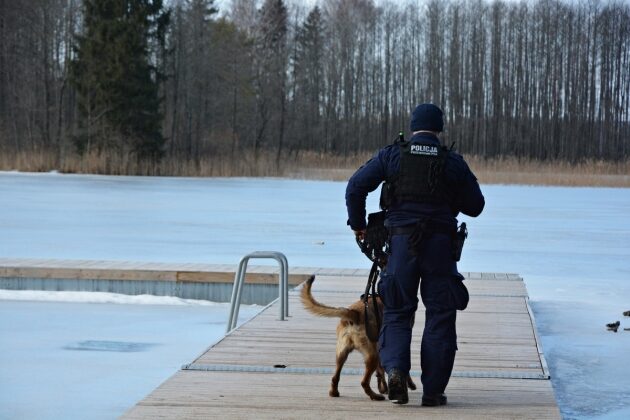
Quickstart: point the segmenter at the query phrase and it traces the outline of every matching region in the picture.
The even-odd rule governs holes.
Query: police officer
[[[386,210],[385,224],[390,234],[390,253],[387,264],[380,275],[379,292],[384,304],[383,321],[379,337],[379,351],[382,364],[388,374],[389,398],[393,403],[404,404],[408,402],[407,379],[410,369],[410,347],[414,317],[418,304],[418,287],[425,307],[425,323],[421,346],[421,361],[423,392],[422,405],[430,406],[445,405],[448,399],[444,393],[451,374],[457,348],[456,339],[456,310],[464,310],[468,302],[468,293],[457,270],[453,247],[459,212],[475,218],[482,212],[485,202],[476,178],[460,155],[441,146],[438,135],[443,129],[443,112],[434,104],[421,104],[416,107],[411,118],[410,129],[414,136],[407,142],[397,142],[382,149],[350,178],[346,191],[348,223],[357,236],[362,240],[366,226],[366,196],[382,183],[381,204]]]

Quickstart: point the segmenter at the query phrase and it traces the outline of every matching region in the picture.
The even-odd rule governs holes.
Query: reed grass
[[[561,161],[539,161],[528,159],[521,159],[512,157],[487,159],[476,156],[467,156],[466,160],[481,184],[502,184],[574,186],[619,187],[630,188],[630,160],[619,162],[612,162],[593,160],[576,163]],[[333,158],[326,162],[308,155],[304,156],[301,167],[287,173],[289,176],[310,179],[347,180],[358,167],[370,158],[370,153],[345,159]]]
[[[0,170],[6,171],[41,172],[57,171],[63,173],[204,177],[284,177],[291,178],[346,181],[356,169],[371,157],[372,153],[362,153],[345,156],[312,152],[290,152],[277,163],[275,153],[261,153],[257,158],[251,153],[226,154],[190,160],[178,157],[166,157],[158,164],[138,161],[130,155],[93,154],[82,156],[71,154],[61,157],[54,153],[40,150],[10,154],[0,152]],[[538,161],[508,157],[491,159],[474,156],[465,158],[482,184],[515,184],[612,187],[630,187],[630,160],[615,162],[598,161],[594,160],[577,163],[558,161]]]
[[[590,160],[574,163],[563,161],[537,161],[512,158],[485,159],[477,157],[466,159],[482,184],[518,184],[541,185],[574,186],[619,187],[630,188],[630,160],[614,162]]]

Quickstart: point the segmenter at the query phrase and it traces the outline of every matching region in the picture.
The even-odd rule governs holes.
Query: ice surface
[[[0,300],[0,419],[112,419],[121,415],[185,364],[190,362],[210,345],[223,337],[227,321],[228,305],[212,303],[206,305],[188,304],[145,304],[79,303],[76,295],[73,302],[35,302]],[[239,322],[249,319],[260,310],[260,306],[243,306],[240,311]],[[107,298],[86,300],[90,302],[109,299],[120,302],[125,298],[110,294]],[[64,296],[54,296],[57,292],[45,292],[49,298],[63,300]]]
[[[368,261],[358,250],[345,220],[344,183],[277,179],[207,179],[87,176],[72,175],[0,173],[0,257],[17,257],[237,264],[241,256],[255,250],[276,250],[286,253],[290,266],[369,268]],[[626,418],[630,408],[627,354],[630,342],[630,319],[621,315],[630,308],[630,189],[511,186],[482,186],[487,203],[484,213],[477,219],[460,218],[468,223],[470,234],[459,266],[461,271],[510,272],[521,274],[526,281],[561,410],[565,418]],[[618,333],[607,332],[604,324],[618,320],[623,322]],[[377,196],[369,199],[369,210],[377,211]],[[176,364],[188,362],[190,357],[182,353]],[[77,342],[92,338],[78,337]],[[151,359],[151,350],[144,355]]]

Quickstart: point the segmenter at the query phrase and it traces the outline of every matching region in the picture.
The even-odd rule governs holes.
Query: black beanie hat
[[[439,132],[443,131],[443,113],[441,109],[435,105],[426,103],[417,106],[413,111],[410,123],[410,130],[414,132],[423,130]]]

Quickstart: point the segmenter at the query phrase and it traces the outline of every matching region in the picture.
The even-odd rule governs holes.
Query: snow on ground
[[[203,300],[189,299],[184,299],[173,296],[137,295],[128,295],[100,292],[59,291],[19,290],[6,290],[0,289],[0,300],[25,301],[62,302],[81,303],[101,303],[124,304],[149,305],[181,305],[204,306],[214,306],[221,305],[220,303]]]
[[[255,250],[276,250],[286,253],[290,266],[369,267],[368,261],[360,254],[345,222],[344,183],[277,179],[199,179],[0,173],[0,257],[17,257],[237,264],[242,255]],[[461,271],[514,272],[525,277],[559,404],[565,418],[627,418],[630,411],[630,364],[625,362],[630,344],[630,319],[620,315],[630,307],[630,227],[627,211],[630,207],[630,189],[511,186],[482,186],[488,206],[478,219],[461,218],[468,222],[470,235],[459,266]],[[63,312],[70,318],[75,304],[32,303],[0,301],[2,314],[20,313],[20,305],[36,305],[26,310],[42,316],[51,308],[37,305],[67,305]],[[38,346],[30,359],[47,356],[41,349],[49,336],[28,335],[31,323],[20,323],[20,345]],[[140,324],[136,333],[128,331],[127,341],[153,343],[138,337],[169,318],[160,317],[150,325]],[[157,347],[146,348],[143,357],[159,366]],[[7,320],[0,316],[0,345],[5,346]],[[605,330],[604,324],[618,320],[623,324],[617,334]],[[191,354],[180,353],[173,369],[190,360]],[[83,340],[95,340],[85,335],[91,328],[86,321],[79,330]],[[214,308],[183,306],[188,310],[211,314]],[[180,340],[174,330],[159,335],[160,339],[172,334],[174,344]],[[17,401],[19,392],[0,396],[8,401]],[[0,388],[7,389],[7,377],[0,374]],[[370,198],[369,209],[376,210],[377,197]],[[24,382],[22,392],[28,392],[32,380]],[[157,312],[171,310],[172,306],[159,306]],[[98,353],[64,350],[69,354]],[[27,366],[26,372],[33,375],[36,371]],[[108,386],[113,389],[120,384],[109,382]],[[0,361],[2,373],[7,360]],[[214,339],[206,338],[202,348]],[[8,336],[19,334],[13,328]],[[84,305],[96,309],[102,305]],[[65,370],[75,372],[76,366]],[[103,304],[117,308],[124,306]]]

